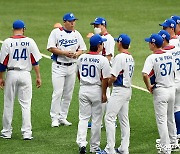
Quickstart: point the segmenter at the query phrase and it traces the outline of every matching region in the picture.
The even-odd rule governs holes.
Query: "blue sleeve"
[[[31,65],[35,66],[39,64],[39,63],[40,62],[36,62]]]
[[[7,66],[0,63],[0,72],[5,72],[7,67]]]

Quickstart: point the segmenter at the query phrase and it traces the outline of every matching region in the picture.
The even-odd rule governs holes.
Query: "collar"
[[[176,33],[178,34],[176,35],[180,35],[180,31]]]
[[[90,51],[86,54],[96,55],[99,55],[99,52]]]
[[[105,34],[102,35],[105,36],[109,34],[107,31]]]
[[[162,49],[165,50],[170,50],[175,48],[175,46],[171,45],[167,45],[169,46],[166,46]]]
[[[170,38],[172,39],[177,39],[177,35],[175,35]]]
[[[25,38],[27,36],[21,35],[14,35],[9,38],[17,39],[21,38]]]
[[[61,28],[67,33],[71,33],[73,31],[67,30],[63,27]]]
[[[121,52],[126,54],[131,55],[131,53],[127,51],[125,51]]]
[[[159,49],[160,50],[157,50],[153,53],[156,54],[161,54],[165,53],[163,50]]]

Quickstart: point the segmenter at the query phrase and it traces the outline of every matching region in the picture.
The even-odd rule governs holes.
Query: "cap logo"
[[[70,16],[71,17],[75,16],[71,13]]]
[[[180,22],[179,18],[177,21],[178,25]]]
[[[122,41],[122,37],[120,37],[119,39],[120,43]]]
[[[164,34],[162,34],[162,38],[166,38],[166,35]]]
[[[156,42],[157,41],[153,38],[152,37],[152,42]]]
[[[173,27],[174,27],[174,24],[172,22],[170,26]]]
[[[102,24],[105,24],[105,21],[103,19]]]

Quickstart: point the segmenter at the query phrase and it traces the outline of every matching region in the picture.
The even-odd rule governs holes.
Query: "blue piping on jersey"
[[[7,66],[0,63],[0,72],[5,72],[5,71],[7,67]]]
[[[57,59],[58,55],[54,54],[53,55],[52,53],[51,58],[53,61],[57,61]]]
[[[113,86],[123,86],[123,74],[119,74],[121,75],[118,75],[117,79],[113,84]]]

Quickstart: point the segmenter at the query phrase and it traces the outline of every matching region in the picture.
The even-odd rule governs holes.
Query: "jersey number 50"
[[[82,70],[81,75],[84,77],[90,76],[91,77],[95,77],[96,73],[95,75],[95,66],[94,65],[90,65],[90,66],[86,64],[83,64],[82,66]]]
[[[15,49],[13,56],[13,59],[16,59],[18,61],[20,58],[26,60],[27,58],[27,52],[25,47],[24,49],[21,50],[23,51],[19,51],[19,49]]]

